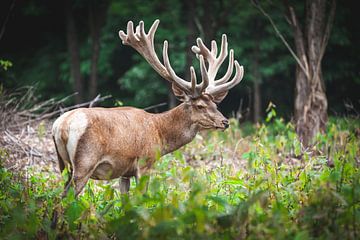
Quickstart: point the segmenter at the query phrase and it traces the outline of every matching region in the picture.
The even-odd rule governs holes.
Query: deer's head
[[[203,129],[209,129],[213,128],[226,129],[229,125],[228,121],[217,108],[217,104],[221,102],[225,97],[230,89],[236,85],[242,80],[244,71],[242,66],[234,59],[234,52],[231,48],[229,55],[229,64],[225,75],[219,79],[215,79],[217,73],[221,65],[228,55],[228,46],[226,34],[222,34],[222,39],[219,56],[216,41],[211,41],[211,49],[207,48],[199,37],[197,40],[197,45],[191,48],[200,62],[201,83],[198,83],[195,71],[193,66],[190,67],[190,72],[191,80],[187,81],[177,76],[170,64],[168,53],[168,42],[164,40],[163,51],[163,63],[161,63],[154,49],[154,36],[160,20],[156,20],[152,25],[148,33],[145,33],[143,20],[141,21],[134,31],[133,23],[130,20],[127,25],[127,34],[123,31],[119,31],[119,35],[125,45],[129,45],[136,49],[161,76],[172,83],[172,89],[176,97],[181,101],[185,103],[191,115],[191,119]],[[234,66],[236,70],[234,77],[230,80],[232,75]]]

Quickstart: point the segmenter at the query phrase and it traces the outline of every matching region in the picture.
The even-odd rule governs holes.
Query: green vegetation
[[[2,69],[6,71],[7,70],[11,67],[12,67],[12,63],[10,61],[2,59],[0,59],[0,69]]]
[[[83,82],[84,97],[83,101],[91,100],[95,96],[86,96],[86,90],[90,87],[91,61],[93,52],[89,13],[93,4],[108,3],[106,14],[100,14],[100,7],[95,8],[102,26],[99,36],[100,46],[97,69],[98,83],[96,92],[105,95],[110,94],[121,101],[127,106],[145,107],[163,102],[168,102],[169,86],[146,62],[142,57],[128,46],[123,46],[118,36],[118,31],[126,28],[127,21],[132,20],[135,24],[144,19],[146,31],[155,19],[161,20],[155,39],[156,50],[161,60],[163,40],[168,40],[170,45],[169,54],[172,65],[179,76],[185,77],[189,70],[189,65],[195,64],[195,69],[199,69],[197,61],[190,49],[196,42],[196,37],[201,37],[207,45],[213,39],[220,43],[222,33],[227,33],[230,47],[234,49],[235,57],[245,68],[245,77],[241,84],[231,91],[221,109],[227,116],[238,109],[241,98],[245,109],[250,107],[250,113],[246,118],[252,120],[254,95],[258,93],[261,106],[261,114],[265,115],[266,104],[270,101],[277,103],[277,111],[289,119],[293,113],[296,63],[267,20],[255,7],[250,0],[198,1],[155,0],[145,2],[141,0],[123,1],[114,0],[102,1],[50,1],[30,0],[16,2],[14,12],[9,12],[13,17],[8,23],[0,47],[0,58],[11,61],[13,66],[6,71],[0,70],[0,80],[6,89],[11,91],[25,85],[37,86],[37,96],[42,100],[56,97],[61,98],[74,93],[74,80],[70,73],[71,63],[67,40],[66,9],[70,7],[74,14],[77,36],[80,71]],[[360,62],[359,33],[355,19],[358,15],[357,7],[354,1],[338,1],[335,20],[322,66],[329,104],[329,113],[353,113],[349,106],[359,109],[358,95],[360,83],[358,71]],[[295,48],[292,29],[284,17],[285,10],[281,1],[262,1],[262,6],[271,16],[294,50]],[[300,17],[304,7],[304,1],[290,1]],[[5,17],[9,9],[9,3],[3,1],[1,6]],[[226,62],[219,72],[219,77],[227,70]],[[108,107],[115,103],[109,101]],[[254,84],[260,85],[258,90]],[[195,6],[188,6],[191,2]]]
[[[358,239],[360,232],[360,155],[359,120],[349,119],[330,119],[327,135],[317,135],[316,144],[307,149],[302,149],[291,124],[273,116],[268,118],[269,123],[244,129],[234,121],[231,128],[224,132],[213,132],[199,136],[190,144],[179,150],[160,159],[149,176],[143,176],[137,185],[133,181],[129,195],[122,195],[114,187],[118,182],[90,181],[82,195],[76,200],[72,192],[60,202],[63,182],[59,183],[54,173],[28,174],[25,178],[0,167],[0,239],[28,239],[47,235],[52,240],[58,235],[67,238],[72,237],[86,239],[235,239]],[[53,209],[60,211],[56,232],[50,228]],[[195,168],[190,165],[192,161],[204,162]],[[7,157],[6,152],[0,153],[2,160]],[[216,162],[219,167],[208,167]],[[231,162],[234,166],[225,163]]]

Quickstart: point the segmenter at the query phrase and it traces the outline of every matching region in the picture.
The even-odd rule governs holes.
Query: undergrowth
[[[158,160],[151,174],[141,178],[138,184],[132,183],[129,195],[121,195],[116,188],[117,181],[89,181],[82,195],[76,200],[72,190],[64,200],[59,199],[64,182],[59,182],[54,174],[45,173],[39,174],[29,172],[25,177],[0,167],[0,239],[62,238],[89,239],[338,239],[358,239],[360,234],[360,175],[359,171],[360,153],[359,121],[348,119],[333,119],[329,122],[327,133],[318,135],[313,146],[306,149],[302,148],[297,138],[292,125],[279,118],[273,118],[267,123],[245,130],[251,134],[244,138],[244,131],[233,121],[232,128],[225,132],[211,132],[195,139],[192,143],[181,149]],[[217,168],[191,167],[188,162],[196,159],[200,161],[218,161],[237,157],[244,163],[235,170],[231,164],[220,164]],[[51,229],[51,221],[54,208],[60,213],[56,230]],[[7,156],[6,151],[1,151],[0,155],[3,161]]]

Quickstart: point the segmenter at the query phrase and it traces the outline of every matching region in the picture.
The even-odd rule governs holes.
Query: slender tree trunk
[[[89,95],[90,99],[94,98],[97,94],[98,78],[98,62],[100,51],[100,36],[101,30],[105,22],[108,5],[108,2],[106,1],[99,3],[96,1],[91,1],[88,8],[89,12],[89,26],[92,43],[91,47],[92,51],[91,62],[90,78],[89,89]]]
[[[259,70],[259,60],[257,55],[255,54],[254,53],[255,59],[254,57],[253,68],[253,73],[254,77],[253,86],[253,121],[256,123],[260,121],[261,117],[261,88],[260,90],[261,82],[261,76]]]
[[[195,10],[196,6],[194,1],[190,0],[186,0],[183,5],[184,11],[186,14],[186,21],[188,33],[186,39],[186,50],[184,75],[186,79],[190,80],[190,66],[192,66],[192,60],[194,55],[191,50],[190,47],[194,44],[195,34]],[[169,108],[172,108],[176,106],[176,98],[171,89],[169,89],[168,100],[169,98]]]
[[[187,0],[185,1],[184,10],[186,14],[187,26],[187,28],[188,32],[186,38],[186,43],[185,70],[184,68],[185,75],[185,79],[190,80],[191,76],[190,75],[190,67],[192,66],[192,62],[194,55],[192,51],[191,50],[191,46],[193,46],[195,42],[195,21],[196,13],[195,15],[196,9],[196,5],[195,1],[191,0]]]
[[[70,70],[71,76],[73,83],[73,90],[78,93],[75,97],[75,102],[80,104],[83,100],[83,82],[80,69],[80,60],[78,40],[77,32],[75,22],[73,10],[72,5],[70,0],[66,0],[65,3],[66,30],[68,50],[70,59]]]
[[[295,122],[297,123],[300,118],[302,117],[303,113],[303,108],[308,95],[308,91],[307,78],[303,71],[301,70],[299,66],[296,67],[295,80],[296,80],[295,85],[295,93],[294,110],[294,114]]]
[[[259,45],[260,36],[258,32],[255,37],[256,45],[254,50],[253,59],[253,74],[254,78],[253,85],[253,121],[256,123],[260,121],[261,117],[261,87],[260,89],[261,83],[261,75],[259,69],[260,66],[259,61],[259,56],[260,52]],[[258,20],[255,23],[256,28],[259,29],[261,28],[260,23]]]
[[[331,11],[336,9],[331,9],[328,20],[326,18],[326,0],[307,0],[305,6],[305,15],[306,19],[304,33],[303,44],[306,55],[301,55],[299,51],[297,56],[306,56],[305,67],[306,65],[307,75],[302,70],[297,69],[296,90],[295,115],[296,127],[297,132],[304,146],[308,146],[316,134],[325,131],[328,117],[327,112],[328,106],[321,66],[322,59],[327,43],[328,34],[326,25],[331,24],[327,21],[332,21]]]
[[[299,56],[300,65],[304,66],[303,70],[298,63],[296,66],[295,80],[295,94],[294,109],[295,121],[297,122],[303,114],[302,110],[304,106],[304,100],[307,99],[308,94],[309,90],[308,89],[307,76],[308,62],[306,50],[306,43],[302,28],[302,27],[298,21],[293,8],[290,6],[288,6],[289,10],[289,16],[291,17],[292,21],[293,32],[296,52],[297,56]]]
[[[215,28],[217,28],[215,20],[214,16],[215,18],[214,10],[215,12],[214,5],[214,1],[203,0],[202,2],[201,0],[203,10],[204,12],[202,18],[202,22],[204,34],[204,43],[208,46],[210,46],[212,40],[214,40],[215,34]]]

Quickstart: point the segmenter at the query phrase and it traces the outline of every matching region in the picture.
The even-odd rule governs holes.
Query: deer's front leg
[[[130,186],[130,177],[120,177],[119,184],[120,192],[123,194],[125,194],[129,192]]]
[[[120,178],[119,182],[120,192],[123,194],[128,193],[130,188],[130,177],[123,177],[125,176],[121,177]],[[137,163],[135,172],[133,173],[135,178],[136,184],[138,184],[140,177],[141,179],[141,174],[143,170],[144,169],[140,169],[139,163],[138,165]]]

